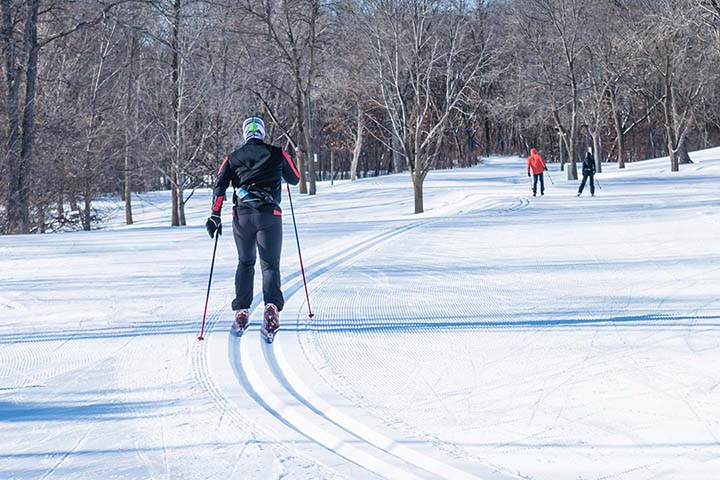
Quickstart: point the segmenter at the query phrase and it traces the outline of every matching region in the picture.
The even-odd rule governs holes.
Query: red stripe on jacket
[[[220,175],[223,168],[226,164],[228,162],[228,158],[229,157],[225,156],[223,161],[220,166],[218,170],[218,175]]]
[[[215,212],[219,212],[221,209],[224,197],[225,196],[218,196],[213,207],[213,211]]]
[[[300,178],[300,174],[292,160],[289,154],[284,150],[282,150],[282,152],[285,158],[290,165],[295,175],[299,178]]]

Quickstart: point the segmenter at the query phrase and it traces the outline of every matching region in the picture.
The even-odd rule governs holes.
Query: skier
[[[541,196],[544,195],[544,183],[543,172],[548,170],[546,163],[542,157],[535,148],[531,148],[531,153],[527,163],[527,169],[528,177],[530,177],[532,170],[533,178],[533,196],[536,196],[538,179],[540,181],[541,189]]]
[[[225,157],[219,169],[214,192],[212,212],[206,223],[207,231],[212,239],[215,234],[222,235],[221,210],[227,188],[232,183],[234,189],[233,200],[233,233],[239,260],[235,278],[236,296],[231,305],[235,313],[233,329],[239,336],[246,330],[249,320],[249,310],[253,296],[254,267],[256,262],[256,248],[259,253],[263,280],[263,294],[265,306],[262,334],[270,343],[279,327],[279,313],[283,308],[284,302],[279,271],[282,243],[281,183],[283,179],[291,185],[297,185],[301,176],[289,154],[279,147],[264,143],[265,127],[262,118],[254,116],[243,121],[244,145]]]
[[[596,171],[595,162],[592,152],[592,148],[588,146],[588,150],[585,158],[583,162],[582,168],[583,178],[578,191],[577,196],[581,196],[585,186],[588,178],[590,179],[590,186],[591,196],[595,197],[594,196],[595,190],[594,179],[594,175]]]

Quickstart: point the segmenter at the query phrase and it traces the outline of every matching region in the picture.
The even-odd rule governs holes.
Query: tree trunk
[[[484,121],[485,137],[485,156],[489,158],[492,152],[491,147],[491,123],[489,117],[486,116]],[[475,163],[475,159],[473,154],[472,163],[473,164]]]
[[[47,206],[45,201],[43,198],[37,205],[38,214],[37,225],[38,230],[41,234],[46,232],[46,214],[47,216],[46,210]]]
[[[679,166],[677,146],[678,142],[675,134],[674,119],[672,108],[673,102],[673,92],[671,76],[669,70],[665,78],[665,97],[663,101],[663,107],[667,140],[667,144],[671,165],[671,171],[675,172],[679,171]]]
[[[414,214],[424,213],[423,194],[423,183],[424,179],[418,178],[413,172],[412,178],[413,182],[414,198]]]
[[[674,131],[672,124],[672,113],[670,112],[669,101],[666,99],[663,103],[665,118],[665,125],[667,140],[667,147],[671,165],[671,171],[675,172],[679,171],[678,153],[676,149],[676,143]]]
[[[568,155],[568,163],[570,164],[571,172],[571,179],[576,180],[578,179],[577,170],[576,155],[575,144],[574,140],[571,134],[571,139],[567,141],[567,136],[562,137],[564,141],[564,145]]]
[[[625,145],[625,134],[617,101],[616,91],[612,88],[610,91],[610,102],[613,124],[616,135],[616,145],[618,168],[623,170],[625,167],[624,149]]]
[[[26,87],[23,117],[21,152],[20,157],[21,162],[20,209],[21,219],[20,232],[25,233],[30,233],[30,216],[29,212],[31,168],[33,153],[35,130],[35,106],[37,71],[39,47],[37,36],[37,21],[39,6],[39,0],[26,0],[27,15],[25,33],[25,44],[28,51],[28,58],[26,78]]]
[[[22,129],[19,128],[18,96],[21,72],[15,61],[15,46],[12,37],[12,20],[10,2],[3,2],[3,32],[10,35],[5,41],[8,94],[6,101],[8,120],[7,156],[10,184],[8,208],[8,231],[16,233],[30,233],[30,186],[34,139],[36,82],[38,57],[37,20],[39,7],[38,0],[26,0],[25,5],[26,15],[23,42],[23,52],[27,52],[25,92],[22,113]]]
[[[355,181],[357,178],[357,168],[362,149],[363,142],[364,122],[364,113],[358,105],[357,114],[357,126],[355,138],[355,143],[351,165],[351,181]]]
[[[401,153],[401,146],[399,141],[397,137],[393,134],[392,141],[392,146],[393,150],[392,155],[393,168],[395,173],[399,173],[403,171],[404,162],[403,157]]]
[[[602,143],[600,137],[600,128],[598,127],[592,134],[593,146],[593,150],[597,174],[602,172],[602,160],[603,156],[602,149]]]
[[[20,215],[18,211],[19,201],[18,195],[19,171],[18,154],[19,142],[19,79],[20,71],[16,66],[16,44],[13,36],[14,22],[12,15],[13,6],[11,0],[2,0],[2,35],[5,76],[4,104],[5,128],[3,160],[5,163],[2,171],[7,172],[7,196],[6,200],[7,216],[7,231],[15,234],[18,230]]]
[[[678,164],[688,164],[692,163],[692,162],[689,156],[687,141],[687,137],[683,134],[681,140],[679,141],[679,145],[677,149],[678,151]]]
[[[81,221],[84,231],[91,231],[92,213],[91,215],[92,191],[92,154],[93,142],[96,128],[95,97],[96,92],[94,92],[92,100],[90,124],[88,128],[88,137],[86,142],[86,146],[84,154],[83,175],[83,208]]]
[[[619,169],[625,169],[625,156],[624,152],[625,142],[625,136],[619,112],[613,106],[613,122],[616,134],[616,140],[617,160]]]
[[[129,225],[133,224],[131,193],[131,159],[134,155],[134,142],[136,142],[137,128],[137,118],[134,114],[134,96],[136,80],[135,63],[137,40],[133,32],[128,42],[128,79],[126,96],[125,138],[124,165],[124,195],[126,224]]]
[[[64,212],[64,178],[61,178],[61,182],[59,186],[57,197],[57,220],[62,221],[65,215]]]
[[[306,143],[306,139],[305,130],[306,126],[305,121],[304,104],[300,88],[296,85],[295,99],[298,125],[298,135],[297,144],[299,148],[299,152],[296,152],[297,164],[300,173],[299,188],[299,193],[304,194],[308,193],[307,178],[307,170],[309,168],[305,161],[310,161],[308,147]]]
[[[307,154],[306,154],[309,179],[309,186],[308,195],[315,195],[317,191],[315,174],[316,172],[314,144],[312,132],[312,121],[309,96],[306,91],[303,95],[306,104],[304,120],[305,125],[304,132],[304,140],[306,147]]]
[[[84,196],[84,202],[82,216],[82,225],[84,231],[90,231],[91,229],[92,218],[91,209],[91,195],[89,192],[90,186],[86,184],[86,192]]]
[[[577,118],[577,108],[575,105],[573,108],[569,141],[568,142],[568,150],[569,158],[571,169],[571,177],[574,181],[578,179],[577,167],[576,148],[576,144],[577,136],[576,132]]]
[[[171,226],[179,226],[180,224],[179,215],[179,211],[177,207],[178,203],[178,193],[175,184],[171,180],[171,201],[172,205],[171,218]],[[174,171],[173,174],[174,177]]]
[[[299,148],[296,152],[295,158],[297,167],[299,171],[300,175],[299,186],[299,193],[304,194],[308,193],[307,182],[306,168],[305,161],[305,148]],[[303,142],[301,141],[297,144],[302,144]]]
[[[674,146],[673,134],[670,130],[672,129],[667,129],[667,134],[668,138],[667,141],[669,154],[671,165],[671,172],[679,172],[679,164],[678,153]]]
[[[181,180],[181,161],[183,152],[182,137],[181,98],[182,93],[181,90],[180,40],[179,35],[181,16],[181,0],[175,0],[174,3],[172,49],[172,60],[171,64],[172,72],[173,94],[174,146],[174,156],[171,167],[172,203],[172,211],[171,226],[180,226],[186,224],[183,205],[183,196]]]
[[[126,224],[129,225],[133,224],[132,207],[131,195],[132,191],[131,187],[130,164],[130,148],[128,143],[127,132],[126,134],[126,141],[124,169],[124,196],[125,210]]]

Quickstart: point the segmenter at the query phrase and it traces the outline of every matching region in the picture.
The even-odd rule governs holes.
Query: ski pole
[[[550,180],[552,185],[554,185],[554,181],[553,181],[551,176],[550,175],[549,170],[546,170],[547,175]]]
[[[309,296],[306,278],[304,270],[303,259],[302,260],[301,250],[297,228],[290,188],[289,184],[286,184],[289,201],[293,223],[297,246],[301,271],[306,297],[308,308],[308,314],[309,318],[313,318],[314,314],[312,313]]]
[[[600,184],[599,179],[595,178],[594,177],[595,183],[596,181],[598,187],[602,190],[602,186]]]
[[[215,232],[215,238],[214,247],[212,257],[211,266],[208,283],[207,292],[204,310],[202,322],[200,335],[196,338],[200,341],[204,340],[204,329],[206,320],[206,316],[208,304],[211,285],[212,278],[213,274],[215,257],[218,243],[219,232]]]

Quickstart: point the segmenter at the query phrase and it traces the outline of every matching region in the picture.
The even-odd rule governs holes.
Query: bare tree
[[[209,97],[212,74],[216,68],[215,57],[209,56],[205,42],[213,27],[211,14],[203,2],[187,0],[160,0],[155,4],[162,23],[155,36],[159,45],[170,58],[161,65],[169,67],[169,71],[158,79],[161,83],[161,92],[166,92],[170,102],[159,99],[156,107],[155,118],[159,128],[158,137],[162,153],[151,160],[157,169],[169,183],[171,190],[171,226],[182,226],[186,224],[185,207],[188,197],[184,196],[186,188],[194,189],[201,181],[204,162],[206,143],[212,132],[212,124],[206,119],[203,108]]]
[[[6,231],[13,233],[26,233],[31,230],[30,203],[30,187],[36,131],[36,102],[38,79],[38,63],[41,50],[55,41],[97,24],[114,8],[131,0],[119,0],[79,6],[67,4],[57,0],[27,0],[22,2],[15,0],[0,0],[1,25],[0,32],[5,80],[2,85],[4,101],[2,114],[7,120],[6,124],[3,155],[8,181],[6,200]],[[42,37],[39,34],[39,25],[43,21]]]
[[[267,44],[258,46],[263,51],[269,53],[259,71],[248,72],[264,80],[270,89],[260,89],[261,85],[250,86],[269,106],[269,97],[260,90],[268,90],[282,93],[283,100],[292,102],[295,114],[296,144],[299,149],[297,161],[301,175],[300,192],[314,195],[317,191],[313,158],[316,148],[314,143],[315,129],[314,108],[316,84],[325,55],[324,50],[329,43],[332,24],[328,5],[321,0],[266,0],[260,3],[244,0],[230,9],[242,12],[244,34],[255,42],[260,38]],[[283,88],[289,78],[290,89]],[[271,47],[270,53],[266,46]],[[309,191],[307,185],[309,179]]]
[[[700,10],[701,19],[710,29],[714,36],[716,48],[720,51],[720,0],[695,0],[696,4]]]
[[[137,98],[138,94],[138,67],[139,45],[137,34],[134,30],[130,30],[126,43],[127,66],[126,73],[125,129],[123,195],[124,199],[126,224],[133,224],[132,207],[132,196],[131,169],[132,163],[135,158],[136,143],[139,135],[139,111]]]
[[[642,49],[644,59],[657,75],[662,89],[662,103],[668,153],[670,157],[672,171],[679,171],[679,164],[690,162],[687,145],[689,130],[694,121],[694,110],[698,99],[710,77],[704,71],[707,65],[705,49],[698,45],[697,37],[691,33],[693,11],[690,4],[681,0],[659,0],[645,6],[647,13],[637,27],[635,38]],[[689,71],[693,71],[694,75],[684,75]]]
[[[527,63],[526,81],[536,86],[538,93],[547,98],[550,106],[550,114],[569,158],[572,178],[577,179],[576,155],[577,140],[579,128],[579,106],[582,83],[585,77],[581,54],[585,47],[586,29],[585,19],[590,0],[529,0],[525,3],[514,2],[514,13],[516,20],[516,34],[520,35],[525,49],[529,48],[531,52],[522,57]]]
[[[433,0],[413,0],[409,2],[392,1],[372,3],[359,13],[373,52],[373,73],[381,93],[379,101],[389,122],[389,133],[396,139],[411,174],[414,190],[415,213],[423,213],[423,183],[439,154],[445,132],[453,115],[458,114],[470,89],[477,85],[490,66],[492,56],[489,44],[489,27],[483,23],[483,4],[475,11],[462,1],[450,3]],[[376,124],[383,125],[381,120],[375,119]],[[433,21],[442,17],[442,22]]]
[[[592,140],[596,160],[630,161],[669,152],[673,169],[689,158],[687,150],[720,143],[720,9],[717,0],[627,0],[608,2],[585,0],[519,0],[467,2],[463,0],[342,0],[330,3],[319,0],[94,0],[0,0],[0,117],[4,121],[1,141],[0,222],[3,232],[41,232],[47,229],[96,228],[104,213],[94,200],[107,194],[124,197],[127,223],[133,222],[132,192],[164,188],[172,191],[172,224],[185,224],[184,206],[197,187],[210,185],[219,162],[240,141],[240,121],[254,111],[266,117],[269,140],[282,142],[299,157],[305,192],[316,193],[315,180],[340,173],[345,179],[408,169],[414,186],[415,212],[423,211],[423,182],[432,168],[472,165],[481,146],[485,154],[523,153],[535,145],[550,159],[558,157],[575,172],[578,147]]]
[[[18,8],[12,0],[2,0],[0,4],[2,15],[2,34],[5,75],[4,92],[4,116],[7,118],[4,141],[7,177],[9,181],[7,204],[7,223],[9,233],[28,233],[31,227],[30,216],[30,176],[34,138],[36,82],[39,44],[37,27],[39,7],[39,0],[30,0],[24,3],[24,8]],[[21,40],[17,38],[16,25],[24,25]],[[25,88],[21,94],[23,84]]]

